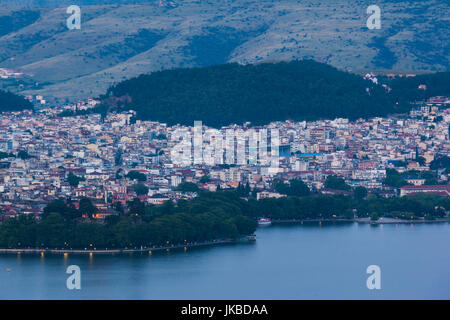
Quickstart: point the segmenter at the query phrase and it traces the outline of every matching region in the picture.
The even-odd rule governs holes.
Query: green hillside
[[[317,1],[313,0],[237,0],[229,1],[211,0],[207,1],[189,0],[178,1],[116,0],[0,0],[0,67],[21,71],[27,76],[14,82],[0,80],[0,88],[7,88],[25,95],[43,95],[48,105],[56,105],[96,96],[103,93],[112,85],[129,78],[157,71],[177,68],[200,67],[229,63],[251,64],[265,62],[311,59],[334,66],[342,70],[380,70],[437,71],[450,70],[450,45],[448,27],[449,2],[442,0],[380,0],[375,3],[358,0]],[[67,7],[73,3],[82,7],[82,30],[70,30],[66,27]],[[369,15],[365,12],[369,4],[376,4],[382,8],[382,29],[369,30],[366,25]]]
[[[130,109],[137,110],[137,118],[165,122],[171,125],[178,123],[192,125],[195,120],[202,120],[205,124],[216,127],[233,123],[241,124],[248,121],[254,124],[264,124],[272,121],[289,119],[296,120],[344,117],[352,119],[380,115],[402,111],[391,101],[384,88],[353,74],[341,71],[328,65],[309,60],[299,61],[246,65],[230,64],[201,68],[179,69],[156,72],[124,81],[109,89],[104,101],[110,108]],[[119,97],[129,103],[117,103]]]
[[[18,111],[26,109],[32,109],[33,107],[31,103],[27,100],[26,101],[23,97],[19,96],[7,91],[0,90],[0,112],[9,111]]]
[[[382,80],[383,82],[387,82],[390,88],[392,88],[391,96],[393,100],[401,104],[405,105],[411,102],[418,101],[423,101],[431,97],[438,96],[450,96],[450,72],[439,72],[435,73],[419,75],[414,77],[402,78],[398,78],[391,80]],[[426,90],[419,89],[420,85],[426,85]]]
[[[37,21],[40,16],[40,12],[31,10],[22,10],[18,11],[13,11],[6,15],[2,15],[0,12],[0,37],[16,31],[29,25]]]

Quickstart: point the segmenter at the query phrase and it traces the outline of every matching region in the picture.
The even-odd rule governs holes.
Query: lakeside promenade
[[[253,234],[236,239],[219,239],[196,243],[190,243],[174,245],[147,247],[111,249],[90,249],[77,249],[23,248],[0,248],[0,254],[38,254],[42,255],[51,254],[60,254],[64,255],[71,254],[86,254],[90,255],[97,254],[119,254],[142,253],[150,254],[157,252],[184,249],[219,245],[226,244],[233,244],[245,242],[251,242],[256,241],[256,237]],[[382,217],[379,220],[373,221],[368,218],[344,219],[312,219],[306,220],[294,219],[272,220],[272,224],[297,224],[312,223],[341,222],[347,222],[377,225],[382,224],[410,224],[433,223],[450,223],[450,218],[430,220],[421,219],[413,220],[406,220]]]
[[[253,236],[248,236],[237,239],[221,239],[196,243],[191,243],[175,245],[148,247],[132,248],[110,249],[61,249],[39,248],[0,248],[0,254],[38,254],[42,255],[49,254],[60,254],[64,255],[71,254],[86,254],[90,255],[97,254],[120,254],[141,253],[152,254],[153,252],[157,252],[184,249],[201,247],[217,245],[230,244],[245,242],[252,242],[257,239]]]

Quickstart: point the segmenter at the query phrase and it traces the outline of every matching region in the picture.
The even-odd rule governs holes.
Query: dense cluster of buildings
[[[44,109],[38,112],[26,111],[0,114],[0,209],[4,216],[13,216],[21,212],[39,215],[48,202],[58,198],[70,198],[75,201],[85,197],[91,198],[99,209],[98,218],[114,213],[114,203],[119,202],[123,204],[137,196],[133,187],[137,183],[144,184],[148,189],[148,194],[139,195],[140,200],[153,204],[195,196],[196,192],[180,192],[177,187],[182,183],[191,182],[206,190],[236,188],[241,184],[248,184],[252,190],[258,190],[260,198],[281,196],[271,189],[274,179],[288,181],[292,179],[301,179],[313,190],[329,193],[334,190],[324,190],[324,181],[328,175],[341,176],[351,187],[364,186],[370,191],[386,195],[398,195],[399,191],[383,184],[387,168],[396,168],[400,170],[429,170],[429,165],[438,155],[450,155],[450,139],[449,134],[450,110],[430,103],[411,111],[408,117],[391,117],[352,121],[343,119],[295,122],[289,121],[272,123],[264,127],[232,126],[243,132],[250,130],[276,130],[279,137],[279,150],[276,170],[268,170],[267,166],[256,163],[232,164],[226,162],[211,164],[194,162],[188,165],[175,164],[171,156],[174,146],[180,141],[172,139],[174,132],[181,129],[191,133],[195,127],[171,126],[158,122],[134,120],[133,111],[107,115],[104,119],[98,114],[69,117],[58,117],[56,109]],[[402,195],[414,192],[413,188],[420,188],[421,192],[428,192],[421,179],[412,177],[410,183],[415,186],[402,189]],[[126,174],[133,170],[146,177],[140,181],[130,179]],[[438,174],[438,181],[448,181],[449,174],[441,170]],[[92,108],[96,103],[93,99],[81,105]],[[449,192],[448,186],[440,186],[438,192]],[[70,183],[69,175],[77,177],[79,181]],[[443,104],[449,99],[438,99]],[[201,142],[207,144],[212,142],[205,139]],[[399,163],[405,163],[403,167],[395,166]],[[220,129],[224,132],[231,127]]]

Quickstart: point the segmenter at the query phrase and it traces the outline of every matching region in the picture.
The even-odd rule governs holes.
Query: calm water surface
[[[47,256],[42,258],[38,255],[0,255],[0,299],[7,299],[450,299],[450,224],[383,225],[373,226],[350,223],[346,224],[319,224],[275,226],[257,229],[257,243],[220,246],[167,253],[159,253],[152,256],[136,254],[132,255],[100,256],[69,255],[66,259],[62,256]],[[66,285],[66,267],[73,264],[81,266],[81,290],[67,290]],[[368,290],[366,286],[366,267],[373,264],[381,267],[381,290]]]

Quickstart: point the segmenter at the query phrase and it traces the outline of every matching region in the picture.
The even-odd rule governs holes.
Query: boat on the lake
[[[268,226],[272,224],[270,223],[272,223],[270,219],[266,218],[259,218],[258,221],[258,226]]]

